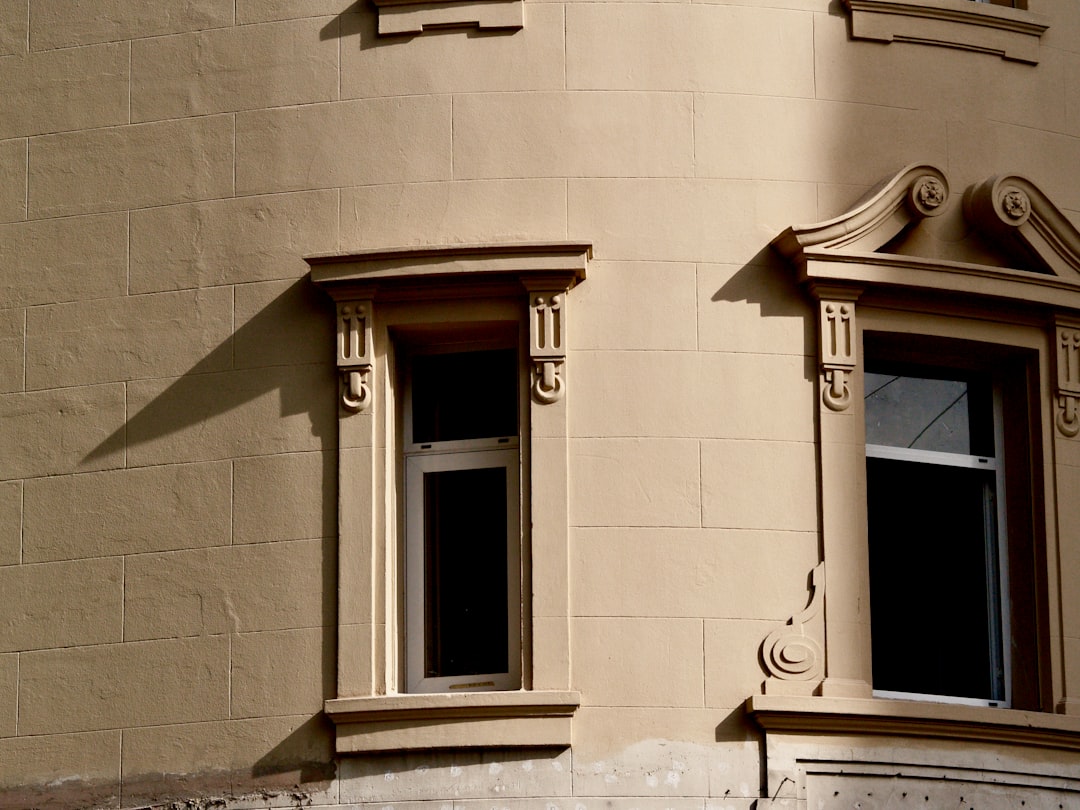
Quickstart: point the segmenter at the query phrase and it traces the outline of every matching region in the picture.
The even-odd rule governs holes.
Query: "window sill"
[[[569,747],[571,740],[571,718],[580,704],[580,694],[570,691],[514,691],[498,692],[415,694],[326,700],[325,712],[337,727],[337,749],[338,754],[421,749],[485,747]]]
[[[1024,10],[964,0],[843,0],[852,17],[852,38],[890,42],[905,41],[997,54],[1005,59],[1035,64],[1039,62],[1039,39],[1048,27],[1045,17]]]
[[[815,697],[753,696],[745,704],[747,712],[765,732],[805,734],[831,734],[939,738],[984,744],[989,742],[1061,750],[1080,751],[1080,718],[1058,714],[902,700]]]

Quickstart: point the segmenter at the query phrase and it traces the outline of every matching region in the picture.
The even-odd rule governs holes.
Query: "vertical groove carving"
[[[1056,424],[1061,433],[1070,439],[1080,434],[1080,327],[1072,324],[1058,323],[1056,327],[1057,373],[1057,399],[1058,409],[1056,417]]]
[[[337,363],[342,379],[342,406],[347,412],[355,413],[369,409],[371,402],[370,378],[373,364],[371,343],[372,323],[372,306],[370,301],[346,301],[338,303],[337,332]]]
[[[855,309],[854,300],[835,300],[822,298],[819,303],[820,309],[819,349],[823,378],[822,393],[824,404],[833,411],[845,411],[851,403],[850,376],[856,364]]]
[[[532,392],[537,401],[548,404],[560,399],[564,393],[562,370],[565,359],[565,320],[564,316],[565,294],[562,290],[532,291],[530,295],[530,356],[533,363],[533,377]]]

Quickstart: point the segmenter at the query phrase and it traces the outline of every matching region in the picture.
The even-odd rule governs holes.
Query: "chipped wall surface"
[[[928,738],[879,722],[905,772],[862,768],[884,755],[867,740],[842,743],[833,768],[813,738],[787,750],[743,706],[768,676],[761,643],[804,611],[810,635],[828,617],[830,650],[858,650],[860,625],[813,613],[810,574],[820,562],[831,501],[821,495],[831,436],[819,424],[818,307],[770,242],[789,226],[838,216],[878,182],[913,162],[939,166],[953,183],[955,213],[966,187],[1007,170],[1030,177],[1070,222],[1080,224],[1080,2],[1045,0],[975,9],[998,22],[972,40],[949,15],[980,5],[967,0],[928,0],[898,28],[910,42],[852,35],[851,3],[832,0],[503,3],[524,14],[523,28],[439,27],[483,4],[403,3],[428,28],[418,35],[378,36],[395,4],[321,0],[0,0],[0,808],[366,808],[380,810],[799,810],[1080,806],[1074,727],[1080,671],[1080,553],[1068,540],[1080,526],[1075,443],[1047,437],[1037,521],[1048,533],[1043,671],[1057,775],[984,741],[938,772],[916,756]],[[526,682],[561,682],[571,745],[486,744],[481,716],[471,746],[444,750],[430,734],[418,750],[343,754],[324,701],[393,692],[398,655],[394,509],[368,516],[362,549],[338,532],[353,492],[379,493],[394,465],[373,463],[394,435],[339,410],[332,301],[313,283],[307,257],[394,248],[511,243],[592,245],[586,279],[569,293],[564,400],[534,419],[533,458],[559,468],[565,499],[534,492],[532,524],[563,529],[566,555],[525,554],[527,618]],[[913,236],[911,244],[951,260],[990,261],[958,214]],[[834,606],[852,594],[842,591],[848,558],[829,571]],[[1049,349],[1043,356],[1038,394],[1051,403]],[[1026,336],[1050,324],[1049,308],[1025,317]],[[411,733],[424,723],[399,715],[384,722]],[[881,3],[863,4],[862,19],[878,19]]]

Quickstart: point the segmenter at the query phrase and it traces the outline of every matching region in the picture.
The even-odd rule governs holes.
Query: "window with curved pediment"
[[[889,179],[848,212],[824,223],[788,228],[772,245],[790,261],[818,311],[820,513],[823,550],[807,607],[765,640],[762,652],[768,676],[749,710],[764,724],[815,711],[815,699],[857,699],[858,711],[817,704],[826,713],[921,717],[923,723],[940,722],[946,703],[949,717],[1007,726],[1001,707],[1024,711],[1024,724],[1039,725],[1035,711],[1080,715],[1080,672],[1065,665],[1068,638],[1080,637],[1080,594],[1073,569],[1058,563],[1080,555],[1080,519],[1068,490],[1080,461],[1080,232],[1029,179],[1013,175],[992,177],[954,193],[941,169],[915,164]],[[1068,730],[1080,741],[1080,723]]]

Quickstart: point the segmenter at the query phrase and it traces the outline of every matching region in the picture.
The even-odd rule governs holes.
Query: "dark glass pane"
[[[972,455],[994,456],[992,417],[993,411],[990,386],[982,380],[971,378],[947,379],[867,371],[864,380],[865,411],[867,443],[880,445]]]
[[[493,468],[424,473],[425,555],[425,677],[439,677],[508,672],[507,491],[506,468]]]
[[[867,459],[873,677],[874,689],[995,700],[1002,698],[1003,673],[992,671],[1000,657],[1000,631],[990,625],[1001,616],[994,589],[988,588],[988,577],[996,581],[995,539],[986,535],[992,531],[994,478],[989,471],[873,458]]]
[[[411,377],[413,442],[418,443],[510,436],[517,435],[517,415],[518,367],[516,349],[491,350],[414,356],[411,361]]]

